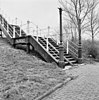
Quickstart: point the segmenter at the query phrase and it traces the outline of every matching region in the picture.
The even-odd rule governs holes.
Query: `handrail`
[[[69,40],[68,41],[74,45],[78,48],[78,45],[75,43]]]
[[[9,30],[10,30],[11,27],[2,15],[0,15],[1,16],[1,23],[3,19],[3,24],[4,24],[4,27],[3,28],[7,31],[7,23],[9,28]],[[9,33],[8,33],[11,38],[13,34],[11,31],[9,31]],[[10,34],[11,33],[11,34]]]
[[[40,42],[38,42],[39,44],[50,56],[58,63],[58,60],[53,57],[46,49],[47,48],[44,48]],[[37,41],[32,35],[31,37],[36,41]]]
[[[57,44],[57,40],[56,40],[52,37],[55,35],[49,35],[49,38],[50,36],[52,40]]]
[[[73,48],[73,51],[74,49],[77,53],[78,51],[78,49],[77,49],[73,46],[69,44],[69,47]]]
[[[68,52],[77,59],[78,57],[78,45],[73,42],[69,40],[67,40],[68,42]],[[63,43],[64,48],[67,52],[67,45],[65,45],[64,41]],[[55,38],[51,38],[55,43],[57,42],[53,39]],[[56,49],[56,48],[55,47],[55,49]]]
[[[69,63],[72,65],[74,65],[67,59],[64,55],[64,59]],[[59,54],[59,52],[49,41],[50,46],[52,46]]]
[[[79,58],[78,57],[77,53],[76,53],[70,49],[70,53],[72,53],[75,58]]]
[[[78,59],[78,45],[69,40],[69,46],[68,44],[69,52],[69,53],[77,59]]]
[[[47,43],[59,53],[59,51],[49,42]]]

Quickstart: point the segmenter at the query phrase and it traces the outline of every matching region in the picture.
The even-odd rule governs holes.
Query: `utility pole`
[[[63,40],[62,27],[62,8],[58,8],[59,10],[60,22],[60,39],[59,52],[59,65],[62,69],[65,65],[64,60],[64,51],[63,44]]]

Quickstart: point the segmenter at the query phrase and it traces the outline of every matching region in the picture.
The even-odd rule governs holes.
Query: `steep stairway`
[[[68,61],[72,64],[73,64],[77,63],[77,59],[76,61],[71,54],[67,54],[66,52],[66,48],[64,48],[64,60],[65,62]],[[57,51],[59,52],[59,45],[57,45],[56,41],[54,39],[50,38],[48,39],[50,43],[54,46]],[[59,54],[58,57],[59,59]]]
[[[51,38],[48,38],[48,51],[47,52],[53,57],[55,62],[58,63],[59,61],[59,45],[56,44],[58,43],[54,42],[56,41]],[[76,61],[70,54],[67,54],[65,48],[64,51],[64,59],[65,65],[70,65],[68,64],[73,65],[77,63],[77,59]],[[40,45],[42,45],[42,46],[45,50],[46,52],[47,48],[47,38],[39,37],[38,38],[38,43],[39,41]],[[34,36],[35,40],[37,39],[36,35],[35,38]]]
[[[12,46],[16,47],[18,45],[23,46],[24,44],[27,50],[28,53],[31,45],[35,50],[36,51],[46,60],[44,61],[51,62],[57,62],[55,63],[59,64],[59,44],[58,46],[54,39],[50,38],[45,38],[38,36],[40,37],[35,36],[27,35],[26,34],[24,31],[24,30],[20,30],[20,27],[17,25],[12,25],[7,22],[5,18],[1,15],[0,16],[0,30],[3,31],[3,32]],[[76,60],[69,54],[67,54],[65,48],[64,49],[64,59],[65,65],[73,65],[78,61]],[[21,35],[20,36],[20,31],[21,31]]]

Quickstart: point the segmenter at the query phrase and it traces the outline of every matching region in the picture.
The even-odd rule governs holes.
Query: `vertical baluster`
[[[38,40],[38,26],[36,27],[37,29],[37,42]]]
[[[20,30],[20,38],[22,36],[21,31],[22,31],[21,26],[22,28],[22,23],[21,21]]]
[[[13,26],[13,38],[15,38],[15,26]]]
[[[67,55],[69,52],[69,41],[67,39],[67,49],[66,47],[67,51]]]
[[[4,28],[4,20],[2,16],[2,25]]]
[[[29,29],[30,21],[27,21],[27,33],[29,36],[30,30]]]
[[[7,33],[9,33],[9,26],[7,22]]]
[[[21,24],[20,26],[20,38],[21,36]]]
[[[0,16],[0,24],[2,24],[2,16]]]
[[[48,45],[48,36],[47,39],[47,52],[49,50]]]
[[[59,42],[59,38],[57,33],[56,37],[57,35],[57,46]]]
[[[48,44],[49,40],[48,42],[49,34],[50,27],[48,25],[48,31],[47,42],[47,52],[49,50],[48,46],[49,42]]]

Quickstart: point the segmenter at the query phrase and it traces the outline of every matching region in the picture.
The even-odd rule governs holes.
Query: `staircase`
[[[38,36],[40,37],[34,36],[27,35],[29,36],[27,36],[25,32],[23,30],[22,31],[18,25],[10,25],[1,14],[0,17],[0,30],[2,30],[5,35],[12,46],[17,47],[15,46],[22,44],[20,45],[25,45],[28,53],[31,45],[45,60],[45,61],[50,62],[54,62],[58,64],[59,62],[59,45],[57,45],[56,41],[54,39],[50,38],[45,38]],[[72,54],[67,54],[65,47],[64,49],[64,61],[65,65],[73,65],[77,63],[77,60],[73,59],[76,58],[71,55]]]

